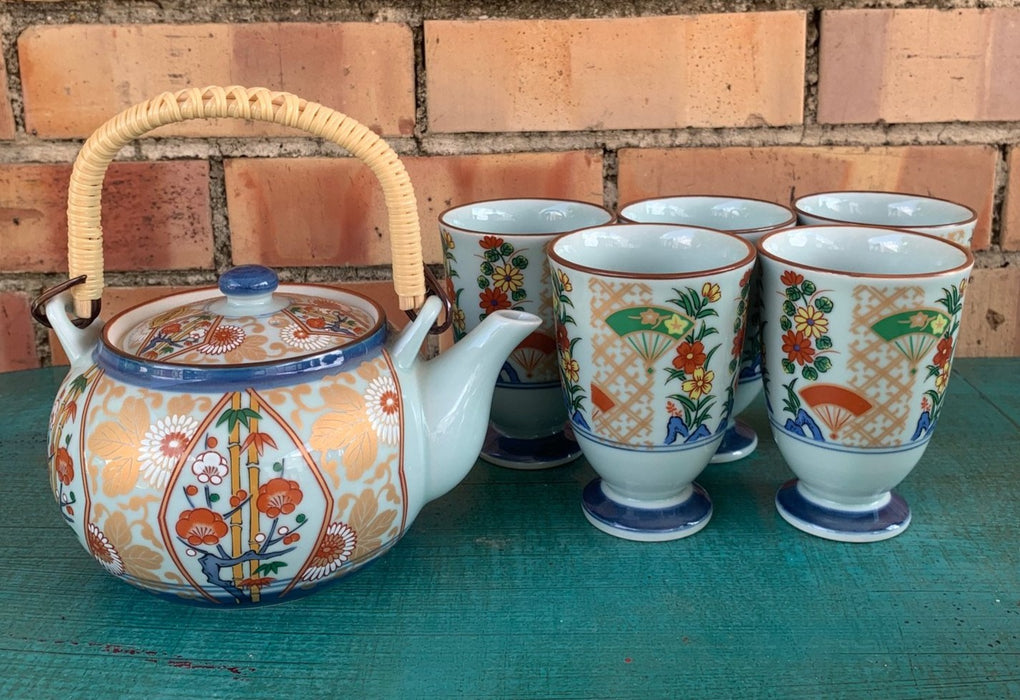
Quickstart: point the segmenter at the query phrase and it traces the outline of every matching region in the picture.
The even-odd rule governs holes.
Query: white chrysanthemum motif
[[[213,485],[220,485],[229,471],[229,465],[227,460],[224,456],[217,452],[211,450],[199,454],[194,460],[191,468],[200,483],[207,483]]]
[[[314,581],[328,576],[334,572],[350,559],[354,551],[357,540],[356,532],[345,523],[341,522],[333,522],[327,529],[326,534],[311,560],[308,568],[301,577],[305,580]]]
[[[333,342],[330,337],[311,333],[307,330],[296,324],[291,324],[281,330],[281,337],[284,342],[288,346],[311,351],[324,349],[330,346]]]
[[[146,482],[154,488],[161,489],[166,485],[170,472],[185,452],[198,426],[197,420],[187,415],[171,415],[160,419],[147,430],[142,442],[139,454],[142,475]]]
[[[375,432],[384,443],[396,445],[399,439],[400,423],[400,400],[392,376],[386,375],[374,379],[369,385],[365,394],[366,407],[370,422]]]
[[[114,546],[95,523],[88,523],[86,538],[90,553],[94,556],[107,571],[114,575],[120,575],[124,573],[124,567],[122,559]]]
[[[199,348],[201,352],[211,355],[217,355],[224,354],[233,350],[240,346],[244,341],[246,336],[244,331],[240,326],[226,325],[221,325],[211,332],[206,339],[206,342]]]

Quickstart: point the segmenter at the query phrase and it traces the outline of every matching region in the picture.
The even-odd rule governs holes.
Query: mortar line
[[[1004,218],[1010,174],[1009,161],[1010,146],[1004,143],[998,145],[995,171],[994,188],[990,227],[990,245],[1002,247],[1004,232]]]
[[[603,181],[603,203],[610,211],[615,212],[620,204],[619,199],[619,150],[603,147],[602,151],[603,155],[602,163]]]
[[[222,156],[210,156],[207,161],[209,170],[208,186],[210,213],[210,222],[212,230],[213,244],[213,266],[216,271],[221,273],[233,266],[232,243],[230,232],[229,214],[227,204],[227,190],[224,160]]]
[[[815,8],[809,8],[807,12],[805,27],[804,97],[802,118],[805,127],[818,125],[818,90],[820,74],[820,56],[821,12]]]

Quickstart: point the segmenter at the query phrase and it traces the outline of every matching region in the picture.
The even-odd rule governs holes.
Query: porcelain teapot
[[[376,135],[344,115],[284,93],[242,88],[210,88],[165,94],[128,110],[101,127],[84,145],[72,173],[68,207],[71,279],[37,299],[35,316],[51,325],[72,363],[58,394],[49,425],[50,482],[62,515],[89,553],[110,573],[140,588],[175,599],[228,606],[282,601],[310,591],[363,567],[395,545],[425,504],[452,489],[474,465],[484,438],[493,388],[504,359],[540,322],[535,315],[500,310],[463,340],[430,361],[419,350],[445,308],[439,294],[426,295],[414,196],[400,160]],[[269,268],[251,265],[225,271],[217,286],[184,292],[122,312],[106,323],[97,319],[102,283],[99,195],[107,165],[127,141],[161,124],[212,115],[257,119],[296,126],[339,143],[372,167],[387,194],[396,289],[415,320],[395,335],[376,301],[337,287],[281,283]]]

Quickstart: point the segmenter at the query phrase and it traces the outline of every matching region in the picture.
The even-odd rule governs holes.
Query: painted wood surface
[[[899,489],[913,508],[914,520],[906,534],[887,542],[859,545],[822,541],[786,526],[772,507],[775,488],[790,476],[767,432],[764,407],[759,401],[746,416],[763,437],[758,452],[743,461],[709,467],[699,480],[715,499],[715,517],[704,531],[686,540],[651,545],[614,539],[588,526],[579,509],[580,490],[594,474],[583,460],[561,468],[528,474],[478,463],[465,481],[445,497],[427,506],[402,542],[370,568],[306,598],[260,609],[222,611],[168,603],[116,581],[91,560],[61,520],[46,481],[44,434],[62,368],[0,374],[0,563],[0,698],[105,697],[592,697],[961,698],[1020,697],[1020,360],[958,360],[945,412],[926,456]]]

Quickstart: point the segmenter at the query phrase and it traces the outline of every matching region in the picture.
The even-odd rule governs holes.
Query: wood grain
[[[802,534],[782,522],[772,504],[774,490],[790,475],[766,430],[764,407],[757,403],[746,416],[762,437],[758,452],[737,463],[710,466],[699,480],[714,498],[716,512],[707,529],[689,539],[660,545],[618,541],[591,528],[581,515],[578,496],[593,473],[584,461],[546,472],[515,472],[479,463],[460,486],[425,509],[402,542],[370,568],[312,596],[267,608],[232,611],[187,607],[157,599],[111,578],[92,561],[58,517],[45,474],[44,431],[60,368],[0,374],[0,545],[5,575],[0,590],[0,697],[110,696],[130,697],[587,697],[942,698],[1006,697],[1020,695],[1020,554],[1017,543],[1020,449],[1020,360],[958,360],[945,410],[927,455],[899,489],[913,507],[914,521],[905,535],[866,546],[829,542]]]

